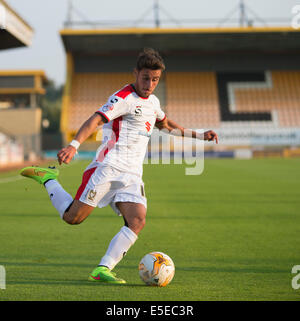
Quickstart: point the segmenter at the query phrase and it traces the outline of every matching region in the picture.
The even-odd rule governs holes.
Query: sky
[[[62,85],[65,81],[65,52],[59,32],[63,28],[67,17],[68,7],[68,0],[5,0],[34,30],[33,44],[29,47],[4,50],[0,52],[0,70],[7,69],[41,69],[45,71],[46,75],[49,79],[54,80],[56,85]],[[153,19],[153,15],[152,6],[155,1],[147,0],[129,0],[125,1],[117,0],[72,0],[73,6],[87,19],[91,21],[126,20],[134,21],[144,17],[147,19]],[[171,17],[176,20],[195,19],[216,19],[216,23],[224,18],[238,6],[239,0],[211,0],[207,1],[197,0],[187,0],[183,1],[175,0],[160,0],[159,4],[164,9],[160,11],[160,19]],[[292,9],[296,4],[300,4],[300,0],[245,0],[245,4],[259,17],[267,21],[272,18],[283,18],[287,21],[293,20]],[[79,15],[74,12],[72,16],[73,20],[81,20]],[[238,18],[238,11],[235,11],[231,17]],[[207,25],[197,23],[197,27],[207,27]],[[183,26],[191,26],[190,24],[184,23]],[[164,13],[167,12],[168,16]]]

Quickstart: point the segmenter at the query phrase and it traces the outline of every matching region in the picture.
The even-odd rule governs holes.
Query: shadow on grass
[[[2,213],[1,212],[0,217],[2,216],[13,217],[35,217],[35,218],[43,216],[44,217],[51,217],[49,216],[53,217],[55,215],[52,213],[38,213],[34,214],[24,213]]]
[[[90,288],[95,287],[107,287],[112,289],[116,287],[135,288],[144,288],[149,287],[145,284],[141,283],[111,284],[96,282],[87,281],[87,274],[85,279],[61,279],[62,275],[62,271],[61,270],[58,279],[48,278],[31,278],[26,272],[20,278],[19,274],[15,280],[11,279],[7,279],[7,286],[20,285],[30,285],[53,286],[67,287],[72,286],[81,287],[79,288],[88,287]],[[218,273],[253,274],[262,274],[285,273],[290,272],[285,269],[269,267],[259,267],[255,266],[243,267],[229,267],[231,266],[223,267],[210,266],[202,267],[185,267],[179,266],[175,268],[177,273]],[[58,269],[65,267],[69,268],[91,268],[90,264],[41,263],[24,263],[20,262],[16,263],[6,262],[0,262],[5,266],[15,267],[26,266],[27,268],[31,266],[33,270],[36,268],[44,267],[44,270],[47,270],[47,267]],[[136,270],[136,266],[130,265],[123,265],[118,267],[117,271],[121,272],[127,270]],[[47,275],[47,271],[44,271],[43,275]],[[78,269],[76,273],[78,276]]]
[[[186,267],[176,266],[176,271],[191,272],[196,272],[219,273],[279,273],[285,273],[290,272],[289,270],[270,267],[259,267],[255,266],[243,267],[231,267],[229,266],[225,267],[219,266],[221,267],[212,266],[200,267],[202,266],[196,267]],[[64,267],[69,268],[73,267],[76,268],[86,268],[88,269],[93,268],[94,264],[85,264],[55,263],[21,262],[6,262],[0,261],[1,265],[8,266],[24,266],[29,267],[27,266],[36,267],[54,267],[59,269]],[[136,270],[137,267],[134,265],[121,265],[116,268],[117,271],[124,270]]]
[[[114,288],[117,287],[149,287],[145,284],[137,283],[115,284],[110,284],[98,282],[93,282],[86,280],[56,280],[50,279],[52,280],[46,279],[26,279],[28,280],[16,281],[7,281],[7,286],[12,285],[40,285],[49,286],[53,285],[62,286],[73,286],[75,285],[81,287],[95,287],[99,286],[110,287]]]
[[[267,267],[215,267],[186,267],[188,268],[182,267],[183,268],[177,267],[176,270],[178,271],[193,272],[197,271],[198,272],[221,273],[285,273],[290,272],[290,271],[283,269],[279,269]]]
[[[91,264],[83,264],[57,263],[52,263],[26,262],[8,262],[0,261],[0,264],[6,266],[18,266],[29,267],[27,266],[36,267],[55,267],[59,268],[61,267],[65,267],[69,268],[72,267],[81,268],[79,267],[86,268],[92,268],[95,266]]]
[[[223,272],[232,273],[284,273],[291,272],[288,270],[269,267],[254,267],[256,266],[250,267],[229,267],[231,266],[225,267],[217,267],[213,266],[209,267],[186,267],[176,266],[175,270],[177,271],[192,272],[198,272],[219,273],[225,273]],[[129,266],[125,265],[127,266],[119,266],[118,268],[119,270],[124,269],[134,269],[137,267],[133,266]]]

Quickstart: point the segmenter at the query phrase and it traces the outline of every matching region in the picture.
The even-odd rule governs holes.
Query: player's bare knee
[[[143,229],[146,223],[146,218],[144,217],[140,218],[139,219],[139,225],[140,229]]]
[[[63,220],[67,223],[71,225],[76,225],[80,224],[83,220],[82,220],[80,215],[78,214],[80,213],[76,213],[74,216],[74,213],[70,212],[65,212],[63,218]]]
[[[68,208],[64,214],[63,219],[65,222],[71,225],[77,225],[81,223],[86,219],[93,209],[92,207],[87,206],[83,205],[78,201],[75,200],[71,207],[69,209]]]
[[[74,225],[75,223],[75,222],[74,218],[70,217],[70,215],[67,215],[70,213],[66,212],[65,211],[63,218],[63,220],[67,223],[71,225]]]
[[[82,221],[79,219],[75,217],[76,218],[71,219],[67,221],[66,222],[71,225],[77,225],[81,223]]]
[[[145,216],[135,216],[135,217],[131,219],[128,223],[128,227],[132,229],[132,230],[136,230],[140,231],[144,228],[145,224],[146,221]]]

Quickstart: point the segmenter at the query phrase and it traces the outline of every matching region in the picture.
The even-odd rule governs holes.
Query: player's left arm
[[[214,141],[218,144],[218,135],[212,130],[205,131],[204,133],[199,133],[193,130],[184,128],[173,121],[166,117],[161,121],[157,121],[155,125],[158,129],[163,131],[172,135],[179,136],[189,137],[199,139],[201,140]]]

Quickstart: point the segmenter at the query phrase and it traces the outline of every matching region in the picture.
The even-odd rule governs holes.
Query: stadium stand
[[[279,127],[300,127],[300,121],[299,115],[300,107],[300,71],[274,71],[269,72],[270,82],[269,88],[264,88],[263,85],[253,87],[250,84],[242,89],[240,88],[235,89],[235,102],[238,112],[248,111],[250,110],[254,112],[267,111],[275,110],[278,114]]]
[[[41,127],[41,110],[38,106],[41,95],[45,94],[45,89],[42,87],[46,84],[47,80],[44,72],[40,70],[8,70],[4,71],[0,71],[0,127],[15,137],[24,147],[24,160],[33,160],[40,156],[41,152],[41,139],[40,135]]]
[[[39,141],[39,131],[41,114],[37,107],[39,95],[44,93],[42,86],[44,75],[39,71],[18,71],[6,70],[0,72],[0,167],[4,167],[23,162],[24,160],[32,158],[39,154],[40,150]],[[30,46],[33,38],[33,30],[30,25],[3,0],[0,0],[0,50],[12,49],[14,48]]]
[[[165,108],[169,118],[172,119],[178,119],[184,127],[189,128],[209,127],[216,128],[220,126],[220,118],[218,104],[218,98],[215,78],[215,74],[212,72],[168,72],[166,75],[166,98],[167,104]]]
[[[228,85],[226,99],[229,98],[229,110],[236,113],[243,113],[245,116],[248,113],[259,115],[259,113],[273,112],[277,113],[278,123],[278,127],[300,127],[300,121],[299,117],[300,107],[300,71],[267,71],[268,83],[264,81],[252,82],[245,82],[239,81],[233,82]],[[218,96],[218,90],[216,82],[216,76],[214,72],[183,73],[173,73],[171,72],[166,74],[167,96],[168,106],[167,104],[166,109],[170,118],[178,119],[182,119],[184,126],[195,128],[200,125],[217,128],[221,126],[221,119]],[[270,115],[266,114],[266,121],[271,121]],[[239,79],[243,79],[243,74],[239,73]]]
[[[73,75],[72,84],[72,89],[71,102],[72,110],[68,112],[69,126],[69,130],[75,131],[79,128],[86,116],[94,113],[101,105],[105,103],[110,95],[126,84],[132,82],[133,76],[129,73],[115,73],[111,74],[101,73],[77,73]]]
[[[61,127],[66,142],[70,141],[85,119],[107,100],[108,96],[125,84],[133,81],[132,74],[136,56],[142,47],[155,47],[163,55],[167,69],[156,92],[167,115],[187,128],[210,128],[219,132],[221,145],[212,147],[216,150],[243,148],[254,149],[264,147],[288,148],[300,145],[300,61],[298,57],[300,49],[300,32],[289,27],[240,27],[236,28],[177,29],[155,28],[81,30],[75,29],[64,29],[60,31],[67,55],[67,83],[65,91]],[[94,136],[81,149],[95,148]]]

